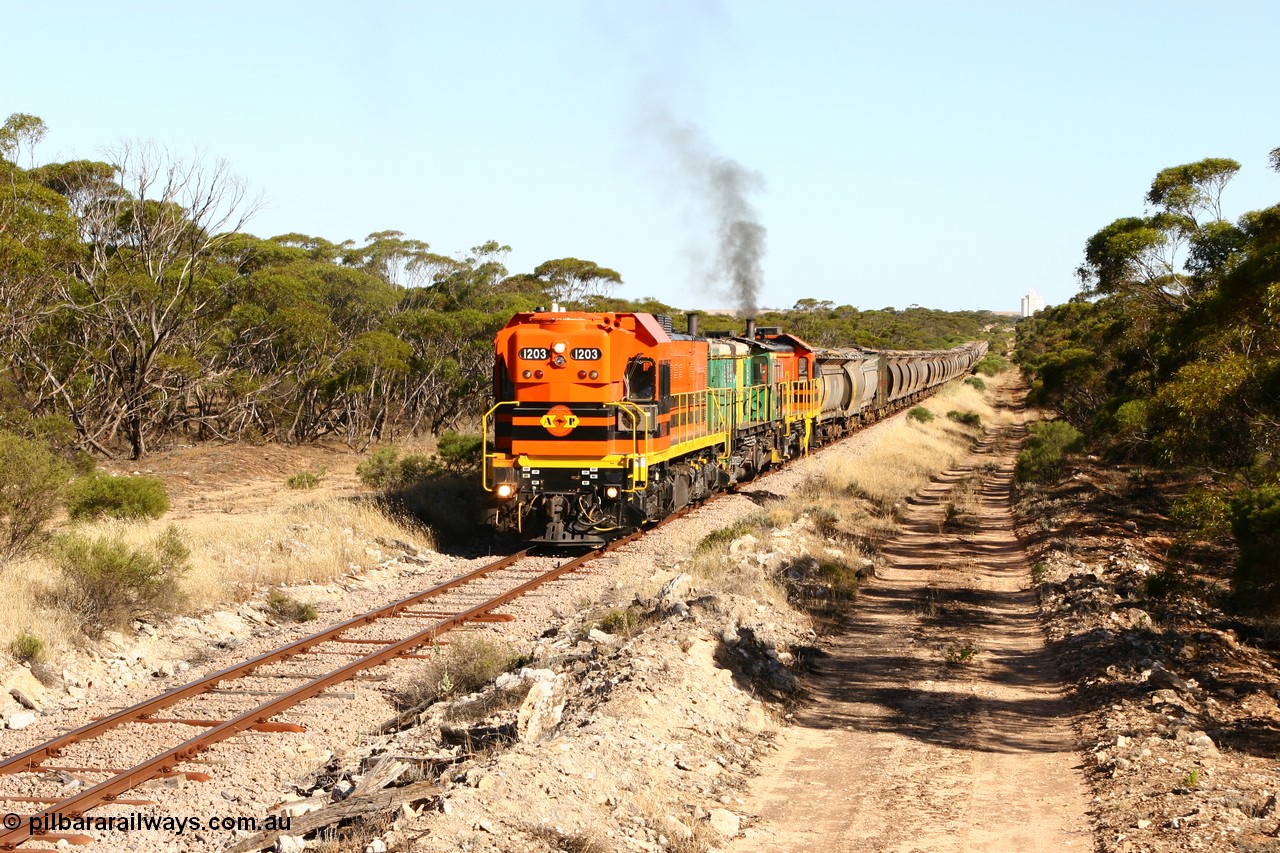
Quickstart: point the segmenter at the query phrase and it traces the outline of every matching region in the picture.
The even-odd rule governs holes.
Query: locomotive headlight
[[[616,499],[620,492],[619,487],[614,485],[606,486],[605,493],[606,498],[611,499]]]
[[[525,379],[530,379],[533,375],[532,371],[528,369],[524,369],[521,376]]]
[[[565,365],[566,361],[565,357],[562,355],[556,355],[553,359],[553,364],[557,367],[562,367]]]
[[[508,499],[514,494],[515,488],[512,484],[504,483],[498,485],[495,490],[496,496],[500,499]]]
[[[558,342],[553,345],[553,351],[558,354],[563,354],[566,349],[566,344],[562,342]]]
[[[599,378],[599,374],[596,370],[589,371],[589,377],[591,380],[595,380]]]

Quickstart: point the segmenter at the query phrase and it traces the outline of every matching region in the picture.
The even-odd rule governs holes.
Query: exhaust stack
[[[755,340],[756,336],[756,323],[755,318],[748,318],[746,321],[746,328],[745,337],[750,340]]]
[[[699,315],[694,312],[689,312],[687,315],[687,334],[694,337],[697,337],[699,333]]]

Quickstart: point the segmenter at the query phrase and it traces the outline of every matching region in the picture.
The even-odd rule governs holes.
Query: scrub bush
[[[71,473],[70,466],[58,458],[38,441],[0,431],[0,559],[10,558],[27,550],[33,545],[49,520],[59,510]]]
[[[1029,435],[1017,459],[1015,475],[1019,482],[1051,482],[1059,476],[1065,461],[1065,455],[1079,447],[1083,438],[1081,433],[1064,420],[1034,422],[1029,428]]]
[[[286,480],[286,486],[291,489],[300,490],[309,490],[318,487],[322,475],[309,470],[304,470],[290,475]]]
[[[975,365],[973,369],[975,373],[980,373],[991,378],[1007,368],[1008,364],[1007,360],[995,353],[989,353]]]
[[[1237,565],[1232,580],[1233,591],[1238,603],[1244,608],[1272,613],[1280,608],[1280,486],[1266,486],[1242,492],[1233,499],[1231,506],[1231,525],[1239,550]]]
[[[169,499],[163,483],[159,478],[115,476],[101,472],[94,472],[75,481],[70,488],[67,504],[68,515],[74,520],[96,519],[104,517],[127,519],[158,518],[169,509]]]
[[[163,617],[177,612],[184,602],[177,583],[188,568],[189,550],[182,541],[176,527],[170,525],[148,548],[132,549],[119,537],[89,537],[78,534],[65,535],[56,539],[53,556],[63,579],[51,594],[55,603],[80,615],[87,634],[97,635],[106,630],[127,627],[134,619]]]

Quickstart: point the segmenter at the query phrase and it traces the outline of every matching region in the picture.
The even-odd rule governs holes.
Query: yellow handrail
[[[631,422],[633,450],[627,457],[632,463],[634,488],[622,490],[630,493],[640,491],[647,486],[647,455],[652,451],[651,440],[648,430],[644,430],[644,440],[645,444],[644,453],[641,453],[639,441],[640,423],[647,423],[645,412],[638,404],[630,401],[606,401],[606,406],[614,406],[627,414]]]
[[[490,461],[499,455],[496,449],[496,425],[495,423],[494,442],[495,451],[491,452],[485,451],[483,455],[482,472],[482,488],[487,491],[493,491],[489,478],[491,470]],[[490,421],[491,417],[501,406],[508,405],[515,406],[519,401],[498,401],[482,415],[482,438],[487,448]]]

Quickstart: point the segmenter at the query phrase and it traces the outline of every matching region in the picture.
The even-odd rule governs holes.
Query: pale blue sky
[[[766,190],[753,198],[768,237],[762,305],[787,306],[804,296],[861,306],[1015,309],[1029,285],[1055,304],[1071,297],[1085,239],[1116,217],[1143,213],[1143,194],[1158,169],[1211,156],[1235,157],[1244,167],[1225,196],[1229,216],[1280,202],[1280,176],[1266,168],[1267,152],[1280,145],[1279,3],[1268,2],[627,2],[218,2],[9,3],[0,37],[0,113],[33,112],[51,128],[37,160],[95,157],[123,139],[152,139],[184,154],[197,147],[228,162],[267,203],[247,228],[262,237],[295,230],[337,241],[395,228],[451,256],[491,238],[510,245],[513,273],[565,255],[588,258],[622,273],[625,297],[653,296],[687,309],[734,304],[703,282],[714,230],[656,129],[657,115],[700,127],[710,146],[765,176]]]

